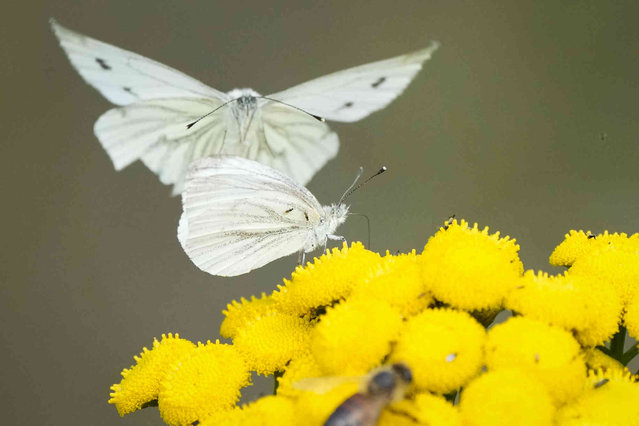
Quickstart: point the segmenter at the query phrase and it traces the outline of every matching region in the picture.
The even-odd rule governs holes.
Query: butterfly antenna
[[[360,167],[357,175],[354,181],[351,185],[346,191],[341,198],[338,204],[342,204],[351,194],[360,188],[371,180],[375,177],[383,173],[387,170],[387,166],[382,166],[377,172],[358,185],[356,185],[361,176],[363,171],[363,167]]]
[[[203,119],[211,115],[217,111],[230,103],[237,101],[238,98],[227,101],[214,109],[208,113],[202,116],[196,120],[186,125],[186,129],[190,129],[196,124]]]
[[[258,98],[260,98],[274,102],[282,104],[295,109],[308,115],[312,117],[321,122],[325,122],[326,121],[323,117],[310,113],[307,111],[303,109],[287,103],[282,101],[265,96],[258,96]]]

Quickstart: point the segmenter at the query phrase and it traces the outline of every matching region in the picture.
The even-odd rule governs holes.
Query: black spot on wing
[[[371,84],[371,87],[376,88],[380,86],[380,85],[386,81],[386,77],[380,77],[379,79]]]
[[[131,88],[129,87],[122,87],[123,90],[128,93],[135,96],[135,94]]]
[[[295,209],[294,208],[290,208],[284,212],[286,214],[291,212]]]
[[[112,69],[110,65],[108,65],[104,59],[100,58],[96,58],[95,60],[100,66],[103,70],[110,70]]]
[[[348,101],[350,102],[346,102],[343,106],[343,108],[349,108],[353,106],[354,104],[355,103]]]
[[[304,212],[304,215],[307,222],[309,221],[308,213],[306,212]]]

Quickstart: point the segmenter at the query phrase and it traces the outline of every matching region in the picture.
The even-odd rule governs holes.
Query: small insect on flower
[[[198,160],[191,164],[187,176],[185,190],[182,197],[183,211],[178,228],[178,239],[190,259],[201,269],[213,275],[234,276],[249,272],[283,256],[298,252],[302,261],[305,253],[326,245],[327,240],[345,240],[340,236],[334,235],[336,228],[346,220],[349,206],[343,204],[351,193],[373,177],[384,172],[385,167],[360,185],[356,186],[362,172],[361,167],[355,180],[336,205],[322,206],[308,190],[284,174],[263,164],[239,157],[217,156]]]
[[[404,397],[408,387],[412,382],[412,373],[409,367],[402,363],[395,363],[378,368],[362,378],[362,390],[348,398],[338,406],[325,422],[323,426],[372,426],[376,425],[382,411],[389,403],[400,400]],[[329,377],[327,378],[312,378],[304,379],[294,384],[295,387],[313,389],[316,385],[321,388],[323,380],[340,379],[339,377]]]

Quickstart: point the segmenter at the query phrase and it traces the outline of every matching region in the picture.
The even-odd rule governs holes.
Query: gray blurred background
[[[139,162],[117,174],[92,132],[94,120],[111,105],[81,80],[61,50],[47,23],[50,17],[75,30],[170,65],[222,91],[246,86],[269,94],[331,72],[419,49],[435,38],[443,45],[405,93],[387,108],[355,124],[333,124],[341,139],[340,154],[317,174],[308,187],[323,204],[337,200],[361,164],[369,173],[386,163],[389,172],[352,197],[352,210],[370,215],[374,250],[419,250],[451,213],[517,238],[525,267],[557,272],[546,263],[551,251],[569,229],[638,232],[638,194],[639,3],[632,1],[343,1],[310,2],[218,1],[196,2],[145,0],[109,2],[61,0],[6,3],[0,33],[2,136],[1,144],[3,249],[1,263],[0,405],[4,424],[128,425],[163,424],[154,408],[119,419],[114,407],[106,404],[110,385],[120,381],[120,370],[131,365],[135,354],[165,332],[177,332],[193,341],[217,338],[222,310],[231,299],[270,291],[295,268],[294,255],[237,278],[212,277],[198,270],[183,253],[175,237],[181,202]],[[365,221],[355,216],[339,229],[349,240],[366,239]],[[268,391],[271,384],[262,379],[252,393]]]

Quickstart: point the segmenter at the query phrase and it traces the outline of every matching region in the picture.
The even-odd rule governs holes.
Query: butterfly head
[[[328,233],[333,233],[338,226],[345,222],[348,212],[349,206],[341,203],[337,204],[333,204],[329,206],[324,206],[325,215]]]

